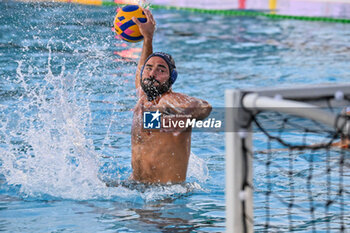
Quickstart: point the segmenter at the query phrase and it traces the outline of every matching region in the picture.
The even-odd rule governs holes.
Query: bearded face
[[[146,94],[149,102],[155,99],[159,96],[165,93],[170,89],[171,85],[170,76],[170,72],[169,67],[166,61],[162,58],[158,56],[154,56],[149,59],[144,66],[142,71],[140,83],[143,90]]]
[[[151,101],[155,99],[159,96],[167,92],[170,88],[171,84],[169,79],[166,81],[162,83],[161,83],[157,80],[156,80],[154,76],[149,76],[151,77],[147,77],[141,80],[141,86],[144,92],[146,93],[148,101]]]

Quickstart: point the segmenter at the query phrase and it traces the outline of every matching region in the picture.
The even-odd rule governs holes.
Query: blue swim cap
[[[178,74],[176,70],[175,62],[171,55],[163,52],[154,52],[156,53],[152,53],[146,60],[141,70],[141,78],[142,80],[142,75],[145,65],[149,59],[155,56],[161,57],[164,61],[165,60],[169,68],[170,76],[169,78],[171,86],[176,81]]]

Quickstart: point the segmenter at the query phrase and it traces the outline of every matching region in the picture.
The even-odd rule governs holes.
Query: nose
[[[152,69],[150,72],[150,76],[155,77],[156,71],[156,69]]]

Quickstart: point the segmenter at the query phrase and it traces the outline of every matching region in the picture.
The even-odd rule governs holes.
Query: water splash
[[[209,171],[206,162],[202,159],[197,156],[193,153],[191,153],[191,156],[190,156],[188,168],[187,175],[188,178],[193,178],[198,181],[202,183],[209,179]]]
[[[1,131],[5,138],[6,146],[0,148],[2,156],[1,172],[5,177],[8,185],[20,185],[20,192],[26,196],[39,196],[43,194],[62,198],[83,199],[88,198],[104,185],[97,177],[98,168],[97,155],[93,150],[92,140],[87,140],[84,135],[85,127],[90,119],[88,105],[79,103],[74,91],[75,77],[70,75],[65,75],[65,68],[63,64],[60,75],[54,76],[51,69],[51,54],[48,60],[48,71],[43,80],[33,83],[33,68],[29,66],[27,75],[22,73],[23,61],[18,61],[17,77],[12,81],[21,88],[22,92],[15,103],[16,107],[9,105],[4,111],[8,113],[2,124]]]

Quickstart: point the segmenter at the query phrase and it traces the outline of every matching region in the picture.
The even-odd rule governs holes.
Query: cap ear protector
[[[173,82],[174,84],[176,80],[178,75],[176,68],[175,68],[171,71],[170,82],[172,86]]]
[[[148,60],[152,57],[156,56],[160,57],[164,59],[168,65],[170,73],[170,77],[169,78],[171,86],[176,81],[178,74],[176,68],[175,63],[171,56],[168,54],[161,52],[157,52],[152,54],[146,59],[146,60],[144,64],[141,69],[140,73],[141,81],[142,79],[142,75],[146,64]]]

